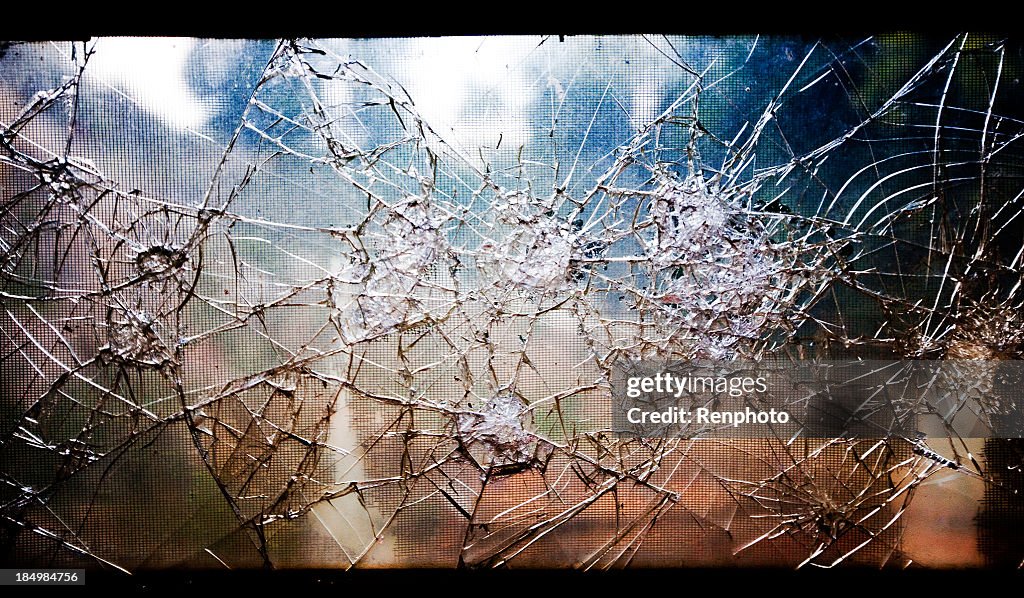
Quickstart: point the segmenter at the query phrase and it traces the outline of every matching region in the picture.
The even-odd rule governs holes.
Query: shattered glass
[[[0,44],[0,397],[0,550],[4,563],[134,571],[157,568],[542,567],[595,569],[660,566],[1021,566],[1021,440],[999,436],[995,419],[975,436],[627,438],[611,431],[611,371],[621,359],[766,359],[863,358],[1009,361],[1022,359],[1023,58],[1020,41],[969,33],[947,38],[894,34],[846,40],[775,37],[528,37],[247,41],[124,39]]]

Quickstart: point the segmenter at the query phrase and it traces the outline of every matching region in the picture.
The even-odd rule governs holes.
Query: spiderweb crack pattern
[[[970,438],[926,445],[920,438],[851,439],[777,438],[715,440],[624,438],[611,434],[609,380],[619,360],[649,358],[732,360],[870,355],[1002,360],[1020,359],[1020,152],[1024,121],[999,94],[1014,98],[1008,42],[964,34],[916,53],[917,62],[896,68],[879,62],[899,41],[873,38],[836,43],[737,38],[711,56],[682,41],[642,36],[602,41],[631,57],[646,52],[672,74],[672,98],[644,116],[623,106],[616,75],[579,96],[551,60],[573,63],[551,38],[537,39],[519,67],[547,84],[547,140],[476,146],[425,117],[416,94],[330,41],[284,40],[268,46],[246,98],[196,191],[179,197],[132,188],[80,155],[98,92],[87,78],[102,43],[26,45],[23,52],[57,56],[66,75],[57,86],[28,93],[16,82],[17,44],[0,57],[0,95],[23,98],[0,114],[0,177],[5,180],[0,218],[3,404],[0,444],[0,543],[15,561],[112,567],[391,566],[395,565],[623,567],[633,565],[909,565],[903,520],[919,487],[950,470],[1003,492],[1012,459],[991,471],[973,456]],[[785,64],[772,89],[750,93],[755,64]],[[812,107],[832,97],[838,114]],[[966,392],[963,381],[946,380],[951,392]],[[630,127],[601,126],[624,117]]]

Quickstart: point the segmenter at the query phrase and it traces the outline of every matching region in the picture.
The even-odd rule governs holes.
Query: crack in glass
[[[297,40],[193,47],[237,82],[216,126],[181,125],[175,134],[145,109],[142,93],[97,65],[107,42],[6,44],[0,60],[0,219],[3,411],[0,417],[0,545],[13,562],[76,564],[130,571],[152,567],[579,567],[764,565],[905,567],[914,564],[912,498],[954,475],[983,485],[989,514],[1015,500],[1020,457],[1012,439],[832,438],[670,439],[618,437],[611,431],[610,372],[621,360],[873,357],[1020,360],[1022,166],[1019,64],[1012,41],[965,34],[938,43],[902,35],[822,43],[788,39],[627,37],[511,40],[516,61],[480,72],[505,83],[463,82],[469,102],[452,117],[458,91],[397,71],[394,62],[459,40]],[[503,38],[484,38],[445,54],[454,70],[467,69]],[[988,531],[986,563],[1024,559]],[[103,106],[150,128],[109,132]],[[950,396],[976,391],[979,381],[947,380]]]

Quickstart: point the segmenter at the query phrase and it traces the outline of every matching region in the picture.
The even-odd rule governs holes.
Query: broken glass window
[[[620,360],[652,358],[735,360],[842,358],[981,360],[991,368],[942,379],[956,415],[966,409],[958,397],[999,386],[999,362],[1021,359],[1022,160],[1021,43],[993,36],[894,34],[841,41],[775,37],[519,37],[261,41],[125,39],[0,44],[0,382],[0,543],[6,564],[136,570],[151,568],[498,566],[600,569],[645,566],[1021,565],[1021,442],[995,414],[1016,409],[1012,391],[978,404],[980,427],[970,434],[882,437],[628,438],[611,430],[611,371]]]

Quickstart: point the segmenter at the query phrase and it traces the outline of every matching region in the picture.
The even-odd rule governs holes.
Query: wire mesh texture
[[[1003,361],[1022,358],[1023,55],[1020,41],[973,33],[941,38],[907,33],[851,39],[743,36],[495,37],[254,41],[103,38],[86,42],[0,44],[0,549],[4,563],[133,571],[171,568],[538,567],[591,569],[694,566],[874,567],[1021,566],[1020,440],[994,437],[779,438],[625,438],[611,432],[611,370],[620,359],[807,359],[845,357]]]

